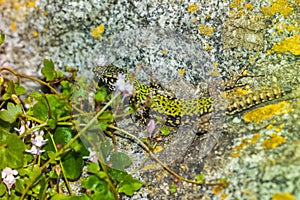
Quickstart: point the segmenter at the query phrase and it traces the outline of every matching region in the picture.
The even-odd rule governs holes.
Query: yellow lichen
[[[105,29],[105,25],[103,24],[99,25],[99,26],[92,29],[92,35],[94,38],[98,38],[103,34]]]
[[[34,37],[37,37],[38,36],[38,32],[36,31],[34,31],[33,34]]]
[[[165,55],[168,53],[167,50],[161,50],[161,52],[164,56]]]
[[[205,18],[210,19],[211,17],[211,15],[210,14],[206,14],[205,17]]]
[[[218,64],[219,66],[218,62],[215,62],[213,67],[214,67],[212,71],[209,72],[209,75],[218,77],[219,75],[220,77],[220,73],[218,69]]]
[[[275,130],[275,132],[279,133],[282,129],[283,127],[283,125],[278,126]]]
[[[191,12],[196,13],[199,7],[199,6],[195,4],[192,4],[188,6],[188,12],[191,13]]]
[[[185,74],[185,69],[183,68],[179,68],[178,71],[179,75],[182,76]]]
[[[248,3],[249,4],[245,4],[244,6],[246,9],[253,10],[254,6],[253,8],[253,5]]]
[[[198,29],[201,35],[202,34],[209,36],[212,36],[214,31],[214,29],[215,28],[204,25],[200,25],[199,24]]]
[[[247,122],[254,122],[258,123],[263,120],[267,118],[269,118],[275,115],[285,114],[290,112],[291,110],[291,108],[290,103],[286,102],[280,102],[280,103],[268,105],[248,112],[244,115],[243,119]]]
[[[279,53],[282,53],[289,52],[295,55],[300,55],[300,35],[294,34],[293,37],[287,38],[286,38],[283,40],[274,44],[273,48],[272,46],[272,51]]]
[[[270,135],[270,139],[264,140],[262,145],[263,149],[271,149],[275,148],[279,145],[287,141],[286,140],[284,137],[283,137],[279,135],[273,133],[273,134]]]
[[[230,194],[221,194],[221,195],[220,199],[223,200],[227,199],[229,195]]]
[[[246,0],[233,0],[230,4],[230,8],[241,8],[239,7],[241,3],[245,1]]]
[[[161,146],[156,146],[154,150],[152,151],[155,153],[159,152],[163,150],[163,147]]]
[[[205,50],[208,51],[212,50],[212,46],[211,46],[207,44],[206,43]]]
[[[10,26],[11,30],[16,31],[17,29],[17,28],[14,22],[11,22]]]
[[[248,146],[249,146],[257,142],[260,137],[260,135],[261,134],[257,133],[253,135],[252,138],[244,138],[239,145],[235,146],[232,150],[231,155],[233,157],[237,157],[241,155],[241,150]]]
[[[30,8],[35,6],[35,2],[34,1],[30,1],[28,2],[27,3],[27,8]]]
[[[295,200],[295,197],[292,195],[288,193],[278,193],[273,195],[272,196],[272,200]]]
[[[270,17],[276,14],[276,13],[280,13],[282,15],[286,17],[287,16],[293,12],[293,9],[290,4],[287,0],[276,0],[270,3],[273,3],[270,6],[262,7],[261,11],[263,12],[265,16]]]

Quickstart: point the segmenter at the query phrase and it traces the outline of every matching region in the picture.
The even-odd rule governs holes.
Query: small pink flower
[[[19,173],[15,170],[10,169],[12,168],[7,167],[2,170],[2,178],[5,185],[7,186],[9,193],[10,195],[10,190],[13,185],[15,184],[16,180],[14,176],[15,176]]]
[[[153,133],[155,129],[155,121],[152,119],[150,119],[149,123],[147,125],[147,129],[149,136],[150,138]]]

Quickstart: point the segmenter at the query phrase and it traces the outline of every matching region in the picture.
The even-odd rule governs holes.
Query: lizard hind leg
[[[252,77],[250,78],[258,77],[262,77],[265,75],[255,74],[249,74],[248,69],[247,71],[248,64],[247,64],[237,73],[232,75],[232,77],[228,80],[223,82],[222,88],[225,90],[230,90],[234,88],[241,87],[243,87],[247,85],[247,83],[238,83],[239,80],[246,77]]]

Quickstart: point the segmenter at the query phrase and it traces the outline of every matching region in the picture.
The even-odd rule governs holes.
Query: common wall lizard
[[[223,108],[216,108],[215,104],[216,100],[210,96],[205,96],[188,100],[181,100],[169,94],[171,92],[162,92],[163,89],[160,85],[153,83],[149,85],[144,84],[132,76],[125,70],[112,65],[107,66],[98,66],[94,68],[94,72],[100,80],[101,83],[109,87],[110,91],[114,89],[114,84],[117,80],[118,74],[125,74],[127,80],[131,81],[135,89],[135,92],[131,98],[131,103],[135,104],[135,106],[142,106],[145,108],[142,115],[147,118],[164,117],[166,125],[174,127],[179,126],[192,125],[197,119],[198,123],[198,131],[202,132],[207,130],[205,124],[211,119],[209,115],[213,109],[220,109],[230,115],[240,112],[267,101],[271,101],[281,97],[286,93],[290,92],[291,88],[285,88],[277,87],[255,91],[247,94],[227,98]],[[233,88],[239,79],[246,76],[240,73],[229,81],[218,81],[219,87],[224,87],[225,90]],[[149,115],[149,109],[151,109],[151,117]]]

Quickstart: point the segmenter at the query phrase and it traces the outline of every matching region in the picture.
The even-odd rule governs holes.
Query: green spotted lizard
[[[112,65],[106,66],[98,66],[94,68],[94,72],[100,80],[101,83],[109,87],[110,91],[114,89],[114,84],[118,78],[118,74],[125,74],[127,79],[133,84],[135,91],[130,101],[135,107],[140,106],[144,106],[143,118],[149,118],[149,109],[151,109],[151,118],[160,116],[166,119],[165,124],[172,127],[188,125],[192,125],[194,122],[198,123],[198,131],[201,132],[206,131],[207,127],[206,123],[210,120],[210,114],[217,106],[213,105],[216,102],[214,98],[210,96],[205,96],[188,100],[181,100],[169,94],[169,92],[162,92],[163,88],[159,85],[153,83],[149,85],[144,84],[132,76],[125,70]],[[225,108],[217,108],[222,110],[227,114],[232,115],[243,111],[259,104],[279,98],[292,90],[289,88],[274,87],[274,88],[265,89],[238,96],[226,98]],[[218,84],[226,90],[234,88],[240,78],[248,76],[240,72],[229,81],[219,81]]]

